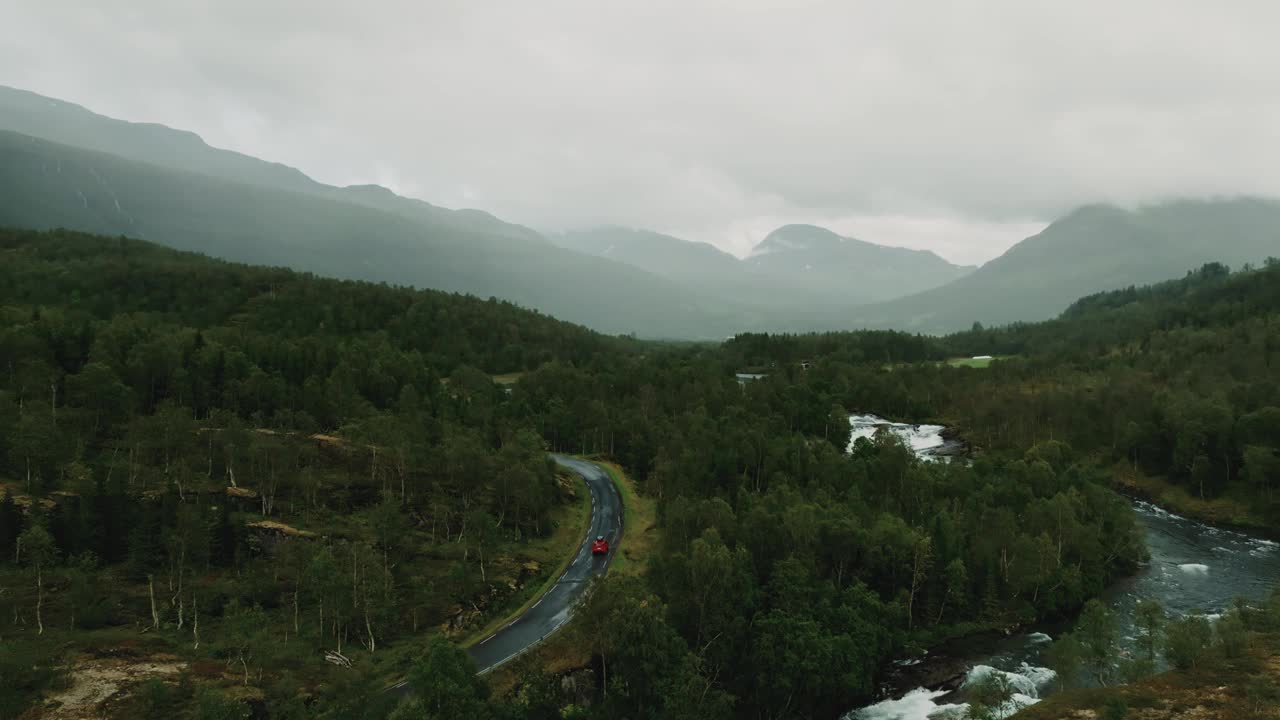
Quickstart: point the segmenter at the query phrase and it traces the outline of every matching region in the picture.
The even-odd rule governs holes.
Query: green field
[[[952,358],[945,361],[946,365],[954,367],[987,368],[994,361],[1007,359],[1013,356],[995,356],[990,358]]]

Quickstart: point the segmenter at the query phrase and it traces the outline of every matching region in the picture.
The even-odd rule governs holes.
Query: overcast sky
[[[1280,42],[1280,2],[1143,1],[835,2],[713,0],[373,1],[1,0],[0,82],[78,103],[107,115],[194,130],[212,144],[292,165],[327,183],[376,182],[441,205],[479,208],[547,231],[609,223],[657,229],[741,253],[783,222],[811,222],[871,241],[932,249],[955,262],[984,262],[1071,207],[1090,202],[1140,203],[1179,195],[1280,193]]]

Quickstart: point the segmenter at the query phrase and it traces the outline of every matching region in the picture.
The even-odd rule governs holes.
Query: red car
[[[591,546],[591,551],[593,555],[606,555],[609,551],[609,542],[602,536],[597,536]]]

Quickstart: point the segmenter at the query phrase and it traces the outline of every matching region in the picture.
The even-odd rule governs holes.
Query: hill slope
[[[595,229],[566,232],[550,236],[550,240],[559,246],[585,253],[617,260],[665,277],[687,281],[705,281],[709,279],[732,276],[741,272],[741,262],[736,258],[707,243],[693,242],[651,231],[610,226]]]
[[[141,697],[144,683],[159,674],[174,687],[164,700],[165,717],[195,718],[224,684],[221,672],[195,669],[226,652],[216,641],[246,627],[254,638],[234,683],[265,687],[288,676],[287,706],[302,688],[337,717],[355,717],[348,698],[355,692],[368,717],[389,717],[397,698],[381,691],[406,663],[373,664],[382,655],[422,656],[424,630],[459,640],[520,608],[544,583],[557,581],[561,559],[575,556],[591,511],[585,488],[557,476],[535,427],[512,410],[516,401],[488,373],[614,367],[637,346],[505,303],[437,292],[328,279],[287,270],[232,264],[131,239],[0,229],[0,442],[0,580],[6,606],[30,621],[6,622],[0,656],[0,717],[157,717],[157,704]],[[329,690],[337,677],[323,652],[339,645],[371,682]],[[15,560],[40,551],[48,557],[38,589]],[[175,578],[164,603],[148,603],[153,578]],[[286,715],[263,690],[252,689],[267,718]],[[475,541],[483,535],[484,569],[461,548]],[[341,574],[349,600],[336,601],[332,580]],[[322,605],[325,623],[294,624],[299,611],[318,618]],[[280,585],[248,582],[248,577],[270,577],[275,567]],[[151,630],[136,641],[144,615]]]
[[[411,202],[366,188],[371,201],[354,205],[319,193],[296,192],[162,167],[0,130],[0,225],[41,229],[57,227],[107,234],[123,234],[237,261],[284,266],[329,275],[500,297],[603,331],[686,337],[719,336],[731,323],[704,310],[702,298],[677,285],[622,264],[510,236],[433,220],[430,211],[415,215]],[[399,210],[370,207],[380,201]]]
[[[97,114],[81,106],[18,89],[0,86],[0,128],[69,145],[113,154],[137,161],[259,186],[324,196],[388,211],[460,230],[483,232],[536,242],[544,241],[534,230],[505,222],[480,210],[453,210],[435,206],[420,200],[402,197],[381,186],[360,185],[341,188],[319,183],[293,167],[210,146],[195,133],[152,123],[134,123]]]
[[[509,303],[449,293],[324,278],[287,269],[235,264],[134,239],[105,237],[61,230],[44,232],[0,227],[0,252],[7,260],[0,269],[0,305],[50,308],[50,312],[75,311],[77,322],[106,321],[131,314],[202,330],[234,328],[271,338],[280,345],[311,338],[359,337],[374,344],[384,342],[405,353],[415,353],[414,373],[429,367],[444,377],[463,364],[496,374],[535,369],[548,360],[583,366],[596,357],[620,352],[633,341],[610,337]],[[311,365],[332,364],[339,357],[311,358]],[[357,352],[347,362],[369,362]]]
[[[1047,319],[1058,314],[1079,297],[1106,290],[1144,284],[1181,276],[1189,270],[1214,261],[1234,266],[1259,262],[1280,252],[1280,202],[1251,198],[1223,200],[1181,201],[1131,210],[1102,205],[1080,208],[968,275],[941,287],[862,309],[852,313],[857,324],[869,327],[889,327],[927,332],[947,332],[969,327],[975,321],[990,325]]]

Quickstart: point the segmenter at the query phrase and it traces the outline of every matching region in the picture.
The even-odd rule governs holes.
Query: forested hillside
[[[711,307],[699,293],[623,264],[558,248],[533,232],[511,226],[408,201],[378,187],[359,187],[330,192],[301,192],[149,163],[0,130],[0,226],[39,229],[66,228],[87,232],[128,235],[233,261],[282,266],[331,276],[498,297],[612,333],[642,332],[649,337],[723,337],[734,325],[729,316]]]
[[[1160,282],[1212,261],[1239,267],[1280,253],[1280,203],[1272,199],[1243,197],[1172,201],[1134,209],[1102,205],[1084,206],[1058,219],[1037,235],[1027,238],[972,273],[941,287],[853,311],[846,321],[855,326],[943,333],[961,331],[976,322],[994,325],[1051,319],[1081,296],[1122,287]]]
[[[1280,279],[1280,264],[1270,260],[1264,268],[1232,274],[1222,265],[1209,265],[1182,280],[1100,294],[1077,302],[1056,322],[950,337],[949,345],[966,353],[980,347],[997,354],[1015,354],[1025,359],[999,363],[988,376],[949,389],[946,413],[962,419],[969,437],[989,448],[1009,447],[1051,436],[1129,469],[1124,478],[1137,490],[1211,519],[1280,529],[1280,507],[1273,490],[1280,481]]]
[[[1272,489],[1280,480],[1280,372],[1280,264],[1271,259],[1262,266],[1233,273],[1222,264],[1209,264],[1179,280],[1100,293],[1076,301],[1057,320],[989,329],[980,328],[938,339],[889,333],[839,333],[803,336],[741,336],[725,347],[745,365],[761,366],[814,358],[814,374],[845,386],[852,403],[904,418],[941,418],[956,425],[971,443],[985,450],[1014,450],[1047,441],[1060,441],[1115,468],[1138,491],[1171,495],[1167,498],[1210,519],[1280,527],[1280,512]],[[985,370],[950,367],[939,360],[982,354],[1004,357]]]
[[[922,463],[888,437],[847,450],[849,408],[900,414],[929,402],[928,387],[885,365],[931,349],[927,341],[897,334],[852,335],[846,361],[827,360],[815,349],[810,371],[768,349],[810,340],[772,340],[758,353],[769,377],[743,385],[734,378],[747,338],[723,347],[666,348],[610,339],[502,303],[231,265],[134,241],[57,233],[7,232],[0,278],[4,500],[0,511],[5,643],[6,713],[77,681],[86,663],[108,656],[171,664],[178,684],[157,680],[110,709],[118,714],[166,711],[195,718],[248,703],[272,717],[381,717],[388,709],[376,688],[408,669],[420,701],[396,712],[415,718],[446,699],[473,716],[532,716],[567,703],[552,679],[530,674],[513,697],[486,700],[484,685],[467,680],[466,658],[428,636],[480,624],[534,581],[520,570],[573,504],[570,485],[555,480],[543,449],[608,454],[624,464],[658,506],[657,550],[641,576],[608,577],[592,594],[574,635],[597,661],[604,686],[580,717],[744,718],[833,716],[869,698],[887,660],[950,636],[1067,614],[1142,559],[1142,546],[1126,503],[1103,487],[1104,475],[1053,441],[986,455],[971,465]],[[507,395],[487,373],[528,369]],[[342,652],[353,668],[326,664],[325,653]]]
[[[160,683],[111,710],[122,717],[186,711],[238,702],[204,692],[210,687],[241,685],[267,695],[273,717],[286,717],[316,693],[332,717],[351,717],[344,702],[366,703],[376,717],[379,686],[404,668],[413,640],[442,626],[463,637],[543,581],[578,534],[582,489],[556,477],[535,429],[503,412],[506,395],[489,376],[558,362],[589,367],[620,350],[622,342],[504,303],[442,293],[322,279],[285,270],[234,265],[141,242],[60,232],[2,231],[0,240],[0,598],[0,687],[0,717],[15,717],[41,690],[52,692],[101,671],[100,657],[124,658],[132,669],[155,661],[184,681],[177,689]],[[322,650],[354,658],[355,671],[336,668],[323,661]]]
[[[1273,538],[1280,534],[1280,507],[1275,490],[1280,481],[1280,373],[1275,372],[1280,340],[1280,264],[1271,259],[1260,268],[1246,266],[1236,273],[1215,262],[1174,281],[1101,293],[1076,301],[1055,321],[965,332],[939,339],[890,333],[844,333],[798,336],[741,336],[724,347],[743,366],[802,376],[838,388],[849,403],[900,418],[943,422],[959,431],[979,457],[998,457],[1032,448],[1054,448],[1093,468],[1100,480],[1188,517],[1238,526]],[[1140,628],[1137,653],[1117,652],[1119,617],[1100,603],[1090,603],[1075,632],[1062,632],[1043,660],[1059,672],[1053,687],[1079,687],[1023,713],[1030,717],[1060,717],[1090,708],[1106,717],[1125,717],[1126,707],[1143,717],[1183,717],[1179,713],[1218,708],[1224,717],[1252,717],[1275,702],[1276,668],[1261,661],[1275,648],[1270,625],[1256,608],[1276,579],[1264,573],[1251,579],[1250,598],[1167,617],[1159,602],[1140,602],[1131,623]],[[996,683],[984,689],[991,702],[975,689],[966,697],[977,716],[1007,700],[1013,687]],[[997,357],[986,368],[962,361],[979,354]],[[1269,553],[1275,544],[1255,537],[1251,553]],[[1121,682],[1135,684],[1105,691],[1087,688]],[[1177,549],[1162,562],[1181,562]],[[1163,564],[1152,567],[1157,578],[1167,571]],[[1222,530],[1198,526],[1213,538]],[[1145,680],[1163,666],[1173,670]]]

